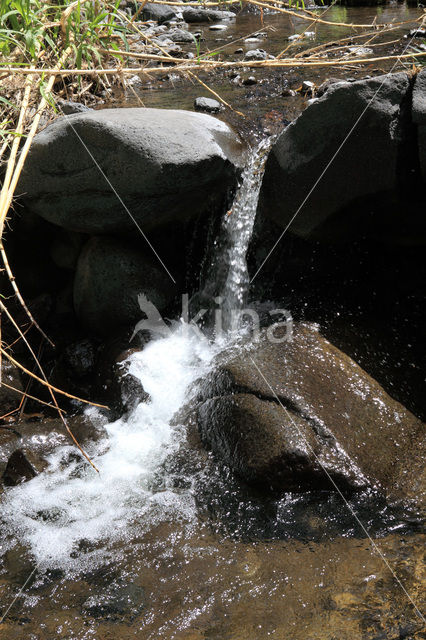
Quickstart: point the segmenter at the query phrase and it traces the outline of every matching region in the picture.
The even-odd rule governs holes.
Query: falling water
[[[265,138],[252,153],[243,174],[241,187],[237,194],[232,207],[225,221],[227,264],[227,276],[222,290],[223,306],[223,325],[226,330],[237,329],[232,314],[244,308],[247,299],[249,280],[246,258],[247,251],[252,233],[260,190],[266,162],[273,138]]]
[[[163,462],[177,451],[184,437],[185,426],[173,423],[173,418],[195,393],[194,382],[208,373],[214,355],[225,345],[209,341],[201,335],[188,330],[188,325],[181,323],[170,335],[153,340],[140,352],[132,355],[128,360],[129,372],[140,380],[150,399],[140,403],[132,413],[112,423],[103,425],[106,436],[88,450],[100,472],[96,474],[86,463],[75,459],[73,446],[60,447],[48,458],[49,468],[27,483],[8,489],[0,505],[0,516],[9,532],[30,548],[40,566],[76,564],[75,552],[82,540],[94,544],[127,536],[136,523],[172,519],[178,515],[187,520],[195,517],[196,509],[190,490],[177,492],[167,478]],[[226,277],[222,283],[228,327],[232,309],[242,309],[247,291],[248,279],[245,257],[252,230],[263,171],[270,142],[266,140],[252,153],[230,214],[226,216],[223,232],[225,237],[220,258],[227,266]],[[160,472],[164,475],[160,492],[155,480]],[[103,419],[91,409],[92,419]]]

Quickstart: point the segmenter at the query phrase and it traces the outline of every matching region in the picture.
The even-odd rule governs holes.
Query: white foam
[[[29,546],[39,564],[68,564],[71,553],[82,539],[95,542],[105,538],[110,540],[126,534],[132,522],[149,520],[151,512],[159,516],[179,512],[189,519],[194,514],[190,496],[167,489],[157,494],[152,486],[153,479],[168,455],[178,448],[183,430],[171,425],[173,416],[189,400],[191,384],[208,370],[216,348],[181,325],[168,337],[152,341],[140,352],[132,355],[129,360],[129,372],[140,379],[151,400],[138,405],[131,415],[106,425],[107,438],[96,444],[90,452],[101,474],[96,474],[87,464],[80,461],[69,461],[70,454],[76,452],[73,447],[62,447],[49,457],[49,468],[31,481],[8,490],[0,508],[0,516],[20,541]]]

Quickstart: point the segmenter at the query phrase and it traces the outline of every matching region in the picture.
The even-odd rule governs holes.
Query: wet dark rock
[[[424,182],[426,182],[426,69],[424,69],[416,76],[413,92],[412,112],[414,125],[417,125],[417,135],[418,147],[420,166]]]
[[[243,85],[247,86],[251,86],[257,84],[257,80],[255,76],[249,76],[245,78],[244,78],[242,82]]]
[[[121,109],[107,109],[58,119],[35,137],[18,188],[18,193],[25,193],[25,202],[28,208],[53,223],[70,230],[94,234],[134,232],[134,223],[118,200],[115,189],[145,233],[179,223],[184,224],[190,219],[222,208],[223,199],[236,184],[242,160],[243,146],[236,134],[224,123],[206,114],[163,109],[125,108]],[[82,138],[104,173],[100,173],[92,157],[85,150],[75,132]]]
[[[6,469],[9,460],[13,453],[18,450],[21,445],[21,440],[18,432],[13,429],[5,428],[0,426],[0,477],[2,477]]]
[[[80,378],[90,374],[94,371],[96,352],[95,347],[92,341],[88,339],[86,339],[70,345],[65,349],[64,356],[65,364],[70,368],[72,376]]]
[[[235,18],[235,14],[231,12],[227,11],[223,11],[206,8],[185,7],[182,11],[183,19],[188,23],[218,22],[222,20],[233,19]]]
[[[352,360],[329,342],[311,325],[296,325],[290,340],[274,345],[264,330],[258,343],[244,349],[221,364],[205,383],[202,395],[204,402],[199,409],[199,427],[203,440],[240,475],[249,482],[284,490],[289,488],[310,489],[327,486],[334,488],[321,466],[341,489],[362,487],[367,483],[378,486],[391,500],[406,500],[419,509],[424,478],[422,447],[423,423],[394,400],[364,371]],[[285,337],[285,330],[275,328],[274,338]]]
[[[240,48],[234,51],[235,54],[240,54],[244,53],[244,49],[242,48]]]
[[[44,470],[47,466],[47,462],[42,458],[29,451],[24,451],[21,449],[17,449],[12,454],[9,459],[2,476],[2,481],[5,486],[14,486],[30,480]]]
[[[151,3],[147,3],[143,8],[142,12],[142,16],[144,20],[156,20],[160,24],[173,19],[176,15],[176,10],[173,6],[161,5]],[[135,4],[134,6],[139,6]]]
[[[418,28],[417,29],[413,29],[409,32],[408,37],[425,38],[426,38],[426,29]]]
[[[18,391],[24,391],[19,368],[3,358],[1,364],[1,375],[2,383],[0,387],[0,399],[1,415],[5,414],[9,411],[17,408],[23,395]]]
[[[194,43],[195,37],[192,33],[183,29],[176,28],[171,30],[168,34],[168,38],[174,42],[179,43]]]
[[[383,206],[383,194],[393,194],[397,188],[397,166],[400,162],[400,144],[403,136],[401,106],[406,100],[410,85],[408,75],[402,72],[360,81],[333,84],[322,97],[312,104],[293,122],[288,126],[276,142],[268,159],[260,196],[256,227],[260,228],[263,219],[271,220],[284,229],[298,210],[309,188],[326,168],[326,172],[291,225],[290,232],[304,238],[318,239],[353,238],[358,228],[353,219],[362,214],[363,208],[359,206],[360,198],[369,198],[376,197],[377,206]],[[338,161],[329,163],[359,116],[368,107],[359,123],[355,134],[350,136],[339,152]],[[352,207],[350,216],[345,214],[346,209]]]
[[[125,352],[118,355],[113,367],[114,386],[118,389],[116,394],[117,400],[116,405],[120,413],[132,411],[140,402],[147,402],[150,398],[149,394],[145,391],[141,381],[136,377],[130,373],[128,359],[137,349],[130,349]]]
[[[254,49],[249,51],[245,54],[244,59],[248,61],[252,60],[261,61],[265,60],[269,57],[266,51],[262,49]]]
[[[210,98],[199,97],[194,100],[194,108],[198,111],[203,111],[213,113],[221,112],[224,108],[222,104],[218,101]]]
[[[64,115],[69,115],[93,111],[94,110],[84,104],[73,102],[74,101],[59,100],[57,104]]]
[[[96,335],[103,336],[111,335],[121,327],[132,327],[144,316],[138,304],[138,296],[143,293],[160,313],[169,305],[176,293],[176,286],[162,267],[128,242],[110,237],[96,237],[88,241],[79,258],[74,283],[74,301],[75,311],[82,324]]]

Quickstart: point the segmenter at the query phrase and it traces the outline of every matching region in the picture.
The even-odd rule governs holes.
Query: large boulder
[[[74,283],[74,307],[79,320],[96,335],[111,336],[121,328],[132,327],[144,316],[138,304],[138,296],[143,293],[160,313],[170,304],[176,294],[176,286],[161,265],[136,248],[127,241],[101,236],[90,239],[81,252],[77,266]]]
[[[426,69],[423,69],[417,76],[415,82],[413,92],[413,102],[412,111],[414,124],[417,125],[417,133],[418,147],[420,166],[424,182],[426,182]]]
[[[249,482],[282,490],[339,486],[342,490],[359,488],[368,484],[377,486],[391,499],[418,503],[425,479],[421,444],[424,431],[424,424],[392,398],[365,372],[352,360],[323,338],[315,327],[302,324],[295,327],[291,341],[271,343],[266,332],[261,333],[259,341],[245,347],[220,364],[204,384],[199,412],[199,427],[203,440],[240,475]]]
[[[360,205],[368,197],[370,205],[373,196],[381,203],[385,202],[384,197],[394,193],[398,186],[401,161],[401,147],[405,134],[405,125],[409,118],[409,108],[405,106],[409,100],[410,79],[407,73],[402,72],[353,82],[340,82],[332,84],[324,95],[311,104],[295,121],[288,126],[275,143],[267,163],[259,201],[258,225],[265,221],[274,223],[283,230],[291,223],[290,232],[304,238],[327,239],[334,233],[340,238],[353,238],[358,229],[353,220],[366,212],[366,207]],[[350,209],[351,215],[341,215],[337,221],[335,216]],[[325,223],[333,220],[332,234]],[[414,165],[416,158],[408,158]],[[300,207],[307,196],[307,201]]]
[[[242,159],[243,146],[236,134],[224,123],[209,115],[184,111],[136,108],[108,109],[61,117],[37,135],[31,148],[17,192],[25,196],[24,201],[29,208],[47,220],[68,230],[96,234],[133,231],[136,223],[146,232],[181,223],[213,210],[220,209],[230,189],[235,187]]]

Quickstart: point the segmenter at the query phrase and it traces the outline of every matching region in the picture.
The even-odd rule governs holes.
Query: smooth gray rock
[[[73,115],[71,114],[89,112],[94,110],[83,104],[71,101],[59,100],[58,105],[61,111],[65,115]]]
[[[412,107],[413,121],[417,126],[417,132],[418,146],[420,165],[424,182],[426,182],[426,69],[424,69],[416,76],[413,92],[413,100]]]
[[[229,11],[222,11],[213,9],[205,8],[201,8],[188,7],[182,9],[183,20],[188,23],[218,22],[224,20],[235,19],[235,14]]]
[[[99,336],[110,336],[121,328],[132,327],[145,316],[138,305],[138,295],[143,294],[161,313],[170,303],[176,294],[176,287],[161,265],[145,255],[145,246],[141,249],[137,249],[125,241],[108,237],[95,237],[88,241],[79,258],[74,283],[74,305],[76,313],[83,325]]]
[[[176,15],[176,10],[173,6],[161,5],[151,3],[147,3],[144,7],[142,11],[142,16],[143,20],[156,20],[160,24],[173,19]]]
[[[187,30],[176,28],[171,30],[167,35],[168,38],[174,42],[179,43],[195,43],[195,36]]]
[[[203,111],[212,113],[216,113],[222,111],[224,107],[219,101],[209,98],[201,97],[197,97],[194,102],[194,106],[197,111]]]
[[[192,218],[220,209],[229,189],[235,187],[242,162],[244,147],[237,135],[224,123],[206,114],[183,111],[136,108],[108,109],[58,119],[35,137],[16,192],[25,196],[24,201],[29,209],[51,222],[70,230],[92,234],[123,233],[135,230],[134,222],[124,208],[123,201],[144,232],[186,222]]]
[[[378,486],[391,500],[405,500],[421,508],[425,473],[423,463],[423,423],[387,394],[380,385],[347,356],[331,344],[313,326],[302,324],[294,326],[292,339],[278,344],[271,343],[265,330],[257,343],[248,343],[235,353],[219,362],[216,370],[204,381],[200,399],[204,401],[199,408],[199,428],[204,441],[248,482],[286,491],[290,488],[311,489],[324,486],[334,487],[322,466],[340,488],[358,488],[369,484]],[[282,329],[275,329],[274,338],[285,336]]]
[[[397,165],[401,132],[400,107],[409,89],[409,76],[403,72],[359,81],[332,84],[322,97],[313,103],[293,122],[284,131],[276,142],[268,159],[260,195],[257,225],[264,219],[271,220],[282,229],[286,228],[319,177],[325,171],[323,176],[290,226],[290,232],[299,236],[322,239],[324,223],[349,206],[353,206],[362,198],[394,191],[397,184]],[[345,216],[339,219],[342,227],[337,233],[353,237],[353,219],[346,227]],[[362,113],[362,118],[341,149],[339,149]]]

